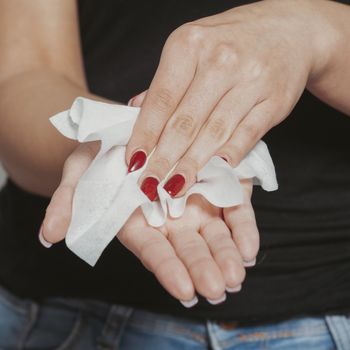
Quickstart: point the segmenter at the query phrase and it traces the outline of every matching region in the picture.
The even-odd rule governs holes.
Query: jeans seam
[[[28,316],[27,321],[23,329],[23,331],[18,341],[18,349],[20,350],[25,349],[25,344],[29,337],[32,330],[37,320],[39,309],[38,305],[35,303],[31,303],[28,309]]]
[[[201,335],[196,332],[189,329],[184,329],[183,327],[173,326],[168,329],[158,329],[145,324],[140,323],[136,323],[130,322],[129,327],[135,330],[144,332],[149,334],[150,333],[157,335],[160,332],[167,337],[172,338],[178,339],[178,337],[181,337],[192,343],[192,342],[206,344],[205,337]]]
[[[332,338],[338,350],[349,350],[348,346],[350,341],[350,327],[345,316],[326,316],[325,319],[327,325],[329,329],[329,331],[332,336]],[[342,330],[344,331],[345,330],[345,338],[344,336]],[[346,336],[347,339],[345,339]]]
[[[256,334],[256,332],[245,333],[236,332],[236,334],[234,338],[224,340],[220,342],[223,347],[231,346],[239,341],[241,343],[253,343],[259,341],[270,341],[279,340],[304,336],[309,337],[324,334],[321,331],[327,331],[327,326],[318,326],[313,328],[314,332],[302,332],[291,329],[280,330],[278,331],[274,330],[270,331],[269,330],[263,331],[259,331],[259,336],[253,336],[254,333]],[[319,330],[320,332],[316,332],[315,330]]]
[[[24,315],[28,312],[28,304],[24,306],[24,303],[20,303],[12,294],[2,287],[0,285],[0,301],[2,302],[8,307]]]
[[[108,350],[107,349],[115,350],[119,349],[120,345],[121,338],[125,330],[126,326],[130,319],[130,318],[134,311],[133,309],[129,307],[119,306],[113,305],[109,312],[106,322],[101,334],[100,338],[98,342],[98,349]]]
[[[71,332],[68,336],[64,341],[56,350],[62,350],[69,349],[67,348],[73,344],[73,343],[77,338],[77,337],[80,333],[83,325],[83,321],[84,317],[83,318],[82,312],[79,312],[77,319],[75,321]]]

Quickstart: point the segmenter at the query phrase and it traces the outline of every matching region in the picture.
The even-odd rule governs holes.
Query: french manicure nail
[[[185,183],[185,177],[179,174],[176,174],[170,178],[166,183],[164,186],[164,189],[168,192],[170,196],[174,197],[180,192],[183,187]]]
[[[225,294],[221,297],[217,299],[211,299],[207,298],[207,300],[210,304],[215,305],[219,304],[225,301],[226,299],[226,293],[223,293]]]
[[[44,239],[43,234],[43,226],[42,224],[39,231],[39,235],[38,237],[41,244],[46,248],[50,248],[52,245],[53,244],[49,242]]]
[[[135,152],[131,158],[130,161],[128,169],[128,173],[133,172],[141,168],[145,164],[147,157],[145,152],[140,150],[140,151]]]
[[[129,100],[127,106],[133,106],[133,101],[135,100],[136,96],[135,96]]]
[[[244,261],[243,263],[244,267],[251,267],[255,266],[256,262],[256,259],[254,259],[250,261]]]
[[[183,306],[187,308],[191,308],[192,307],[198,303],[198,299],[197,296],[193,296],[195,297],[193,299],[189,301],[185,301],[181,300],[180,301]]]
[[[158,179],[157,179],[153,177],[148,177],[142,182],[141,189],[144,193],[151,201],[155,201],[158,198],[157,187],[159,183]]]
[[[234,293],[238,292],[242,289],[242,285],[241,284],[233,288],[227,286],[226,289],[226,291],[230,293]]]

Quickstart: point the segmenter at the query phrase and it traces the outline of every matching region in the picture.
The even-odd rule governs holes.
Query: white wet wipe
[[[60,113],[49,119],[53,124],[64,136],[82,142],[101,140],[101,149],[94,160],[79,180],[73,199],[72,219],[66,237],[66,244],[74,253],[91,265],[95,265],[104,250],[110,242],[114,238],[133,212],[140,206],[149,224],[156,227],[163,225],[168,215],[175,218],[180,217],[184,212],[187,199],[193,194],[199,194],[206,198],[213,205],[223,208],[241,204],[243,200],[243,192],[239,179],[252,178],[255,185],[260,185],[267,191],[273,191],[278,188],[274,166],[266,145],[263,141],[259,141],[255,147],[236,168],[231,168],[221,157],[213,156],[197,175],[197,181],[182,198],[173,198],[163,189],[164,181],[159,184],[158,191],[159,201],[151,202],[138,186],[137,181],[146,165],[137,171],[128,174],[125,159],[125,150],[140,109],[128,106],[105,103],[79,97],[74,102],[71,109]]]

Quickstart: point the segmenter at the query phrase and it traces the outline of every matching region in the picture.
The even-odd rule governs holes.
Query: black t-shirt
[[[350,311],[350,118],[338,112],[305,92],[289,118],[269,132],[265,138],[275,163],[280,189],[273,193],[266,193],[258,188],[254,190],[253,201],[261,237],[261,248],[256,267],[249,269],[241,293],[229,295],[225,304],[213,306],[202,300],[193,309],[186,309],[168,294],[132,254],[115,238],[96,265],[93,269],[69,251],[62,242],[47,250],[40,246],[36,236],[49,200],[24,192],[9,181],[0,194],[0,283],[18,295],[38,299],[49,296],[86,297],[194,318],[261,322],[305,315]],[[187,0],[149,1],[111,0],[82,0],[79,5],[83,54],[88,82],[92,92],[116,101],[127,102],[129,98],[148,88],[157,66],[162,47],[169,34],[181,24],[243,4],[250,1],[209,0],[191,1]]]

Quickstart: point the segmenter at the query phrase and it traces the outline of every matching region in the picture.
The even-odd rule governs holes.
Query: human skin
[[[259,237],[256,228],[255,220],[250,219],[254,214],[250,201],[252,186],[250,179],[242,182],[245,197],[244,203],[240,206],[223,210],[212,205],[201,196],[195,194],[189,198],[183,216],[177,219],[167,218],[166,222],[161,228],[154,228],[148,225],[140,208],[134,212],[117,236],[120,241],[139,258],[145,267],[155,274],[158,280],[169,293],[181,301],[186,306],[193,306],[197,301],[196,293],[200,294],[214,304],[221,302],[226,298],[225,290],[229,292],[238,292],[245,277],[244,255],[250,259],[254,258],[257,252]],[[49,248],[51,243],[56,243],[64,239],[71,219],[72,205],[74,191],[80,177],[95,157],[99,148],[99,142],[91,142],[79,146],[70,156],[65,163],[61,182],[54,194],[47,209],[40,236],[43,244]]]
[[[143,144],[147,135],[159,146],[144,176],[152,175],[162,178],[176,157],[191,160],[183,171],[186,182],[183,191],[194,181],[194,169],[215,153],[222,155],[233,165],[237,164],[245,154],[268,129],[283,119],[289,112],[306,85],[318,96],[339,109],[348,112],[350,107],[345,91],[349,84],[349,44],[346,39],[350,36],[348,7],[327,1],[295,0],[267,0],[250,6],[243,7],[201,20],[199,24],[188,24],[173,33],[166,44],[158,71],[146,97],[134,138],[128,147],[128,161],[136,149],[151,149],[155,145]],[[56,133],[47,120],[51,115],[69,107],[74,98],[80,95],[93,97],[87,90],[83,74],[76,18],[76,11],[73,1],[50,0],[36,0],[35,4],[24,0],[0,1],[0,74],[0,107],[1,111],[0,156],[11,178],[20,186],[29,191],[44,195],[51,195],[58,184],[64,161],[77,146]],[[250,100],[258,94],[250,90],[249,86],[264,86],[264,90],[284,92],[277,97],[271,94],[252,108],[247,115],[234,104],[222,109],[219,115],[230,116],[229,121],[237,127],[232,135],[217,138],[215,142],[205,142],[207,151],[202,159],[183,155],[188,147],[203,142],[201,127],[206,125],[205,113],[200,117],[195,115],[201,107],[210,109],[205,101],[213,102],[223,87],[216,85],[220,83],[243,101]],[[211,51],[202,57],[207,64],[201,71],[207,73],[205,81],[195,80],[199,90],[186,89],[194,92],[187,101],[192,110],[181,112],[179,121],[173,120],[175,111],[185,103],[182,95],[180,104],[166,99],[176,90],[176,86],[167,85],[167,90],[160,90],[160,82],[173,71],[166,67],[178,67],[172,60],[184,47],[191,53],[192,65],[183,67],[183,80],[169,79],[166,83],[175,82],[185,91],[184,86],[190,77],[194,81],[189,71],[202,52],[200,42],[204,31]],[[237,216],[223,216],[234,237],[253,237],[251,258],[256,252],[257,232],[249,194],[242,206],[230,210]],[[173,154],[178,155],[166,163],[167,157],[158,153],[163,149],[165,153],[174,148],[174,133],[177,129],[172,127],[168,136],[164,129],[162,139],[157,139],[168,120],[175,125],[179,125],[184,134],[175,141],[180,145]],[[184,292],[179,285],[166,287],[176,298],[187,301],[194,296],[193,285]],[[222,283],[215,291],[199,288],[209,299],[217,299],[224,287]],[[230,126],[225,125],[226,119],[220,118],[220,123],[214,123],[217,135],[221,129],[229,130]],[[142,246],[144,237],[131,235],[133,244]],[[49,240],[50,232],[48,224],[44,222],[42,234]],[[207,246],[201,245],[198,249],[200,254],[206,254]],[[230,76],[235,76],[232,87],[225,79]],[[201,87],[214,93],[208,99]],[[189,132],[187,125],[192,125],[196,125],[196,132]],[[74,168],[68,166],[67,174],[76,175]],[[194,202],[203,214],[203,218],[209,213]],[[190,143],[186,133],[196,137]],[[233,39],[237,45],[231,50],[230,43]],[[246,89],[234,92],[236,85]],[[322,28],[322,39],[315,29]],[[131,250],[137,253],[136,249],[127,241]],[[78,159],[75,164],[84,163],[84,159]],[[228,39],[221,46],[220,38]],[[214,144],[220,145],[220,149],[211,148]],[[163,120],[161,130],[156,126]],[[78,150],[71,155],[81,156]],[[181,161],[175,172],[180,172]],[[243,258],[245,249],[239,249]],[[243,62],[251,63],[244,66],[239,66]],[[256,61],[258,57],[263,58],[263,62]],[[237,21],[231,21],[235,13]],[[198,228],[190,226],[194,233]],[[149,123],[156,118],[158,123]],[[155,265],[145,264],[152,269]],[[264,49],[264,42],[270,50]],[[339,49],[344,55],[337,55]],[[21,26],[11,26],[16,22]],[[172,272],[170,263],[168,273]],[[191,118],[181,119],[185,115]],[[237,247],[242,248],[236,240]]]
[[[87,165],[96,149],[85,145],[77,148],[77,144],[60,135],[49,122],[49,117],[61,111],[69,108],[76,97],[83,96],[95,99],[103,99],[90,93],[87,88],[83,72],[77,21],[77,13],[74,1],[51,0],[38,0],[31,2],[24,0],[0,1],[0,123],[0,158],[12,180],[20,187],[30,192],[45,196],[51,196],[59,184],[63,168],[64,172],[61,184],[48,209],[41,233],[46,240],[53,243],[63,238],[65,232],[64,227],[70,219],[70,210],[54,210],[55,206],[66,209],[70,207],[74,181],[78,180],[82,169]],[[223,297],[225,288],[239,286],[244,276],[243,259],[249,264],[255,257],[258,249],[259,239],[252,207],[250,202],[251,184],[245,183],[245,202],[241,206],[226,210],[227,225],[223,224],[221,211],[204,204],[202,200],[192,200],[188,210],[202,212],[203,221],[214,212],[219,231],[211,224],[213,235],[208,245],[202,235],[193,236],[193,243],[182,240],[178,249],[192,246],[196,254],[189,273],[184,267],[184,261],[191,257],[191,251],[187,248],[187,253],[182,255],[183,260],[169,257],[173,248],[163,235],[163,248],[159,250],[159,243],[150,235],[134,236],[135,229],[142,221],[139,214],[125,226],[120,236],[126,246],[138,255],[149,269],[153,271],[168,291],[178,299],[189,302],[194,299],[195,289],[202,291],[203,295],[214,301]],[[233,254],[235,259],[226,258],[225,266],[207,254],[219,246],[224,250],[216,257]],[[192,234],[197,233],[200,226],[187,215],[181,221],[184,227],[186,217]],[[145,247],[155,254],[147,254],[143,258]],[[227,233],[233,234],[233,240],[227,240]],[[166,232],[169,237],[173,229],[169,226]],[[158,264],[167,258],[170,263]],[[224,240],[216,239],[221,235],[226,235]],[[232,249],[224,249],[226,244],[230,244]],[[155,230],[145,227],[145,232]],[[13,26],[13,22],[21,24]],[[237,256],[237,248],[241,254]],[[215,270],[215,276],[210,277]],[[193,282],[191,274],[195,277]],[[200,227],[204,227],[204,221]]]
[[[350,101],[348,93],[350,86],[350,6],[326,0],[265,0],[185,24],[172,33],[165,44],[158,69],[146,95],[140,115],[127,148],[127,164],[133,161],[132,157],[138,150],[148,154],[157,146],[139,181],[142,190],[151,177],[161,181],[167,176],[170,182],[164,186],[172,196],[182,196],[196,180],[196,175],[213,155],[221,155],[233,166],[237,165],[264,134],[287,117],[306,87],[321,100],[350,115]],[[141,97],[136,97],[131,104]],[[176,174],[177,180],[172,179]],[[175,169],[168,173],[176,165]]]

